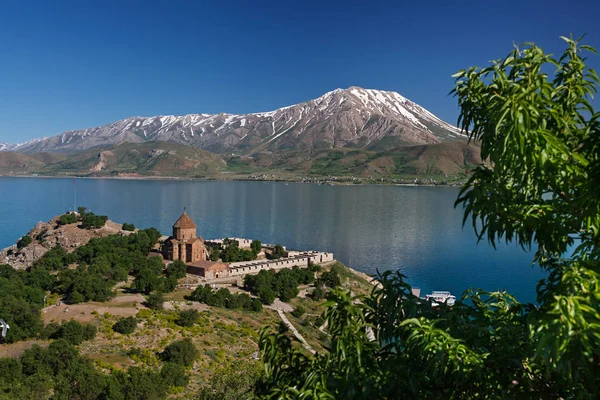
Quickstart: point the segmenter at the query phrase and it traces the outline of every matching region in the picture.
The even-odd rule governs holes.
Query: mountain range
[[[192,114],[181,116],[165,115],[150,117],[130,117],[104,126],[68,131],[56,136],[36,139],[20,144],[0,143],[0,164],[15,165],[14,158],[21,160],[31,170],[60,162],[52,168],[59,172],[61,164],[67,171],[65,158],[76,160],[83,157],[102,158],[102,153],[125,143],[132,152],[137,144],[144,151],[160,142],[191,147],[220,155],[227,165],[243,169],[279,168],[290,171],[298,170],[311,171],[315,163],[324,168],[316,168],[325,173],[331,172],[323,162],[323,158],[335,162],[347,158],[350,152],[353,160],[350,166],[343,164],[337,168],[338,172],[357,173],[378,171],[379,167],[363,165],[390,153],[401,153],[409,156],[392,156],[397,161],[402,159],[411,164],[427,153],[457,153],[447,158],[455,160],[457,168],[436,168],[443,173],[463,170],[465,165],[477,162],[478,146],[464,144],[467,138],[458,128],[440,119],[422,107],[395,92],[350,87],[331,91],[316,99],[272,111],[247,114]],[[223,167],[222,163],[208,157],[202,157],[204,161],[211,160],[212,170]],[[12,164],[8,163],[6,153],[21,153],[21,158],[14,156]],[[176,152],[172,146],[167,149],[156,149],[159,154]],[[53,154],[53,156],[41,161],[39,154]],[[89,172],[99,172],[103,168],[95,166]],[[33,160],[24,160],[23,155],[30,155]],[[427,160],[435,166],[437,162],[434,158]]]

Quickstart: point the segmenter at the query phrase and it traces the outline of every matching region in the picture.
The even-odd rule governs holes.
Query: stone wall
[[[275,260],[260,260],[237,262],[229,264],[229,276],[240,276],[248,274],[255,274],[263,270],[277,270],[287,268],[291,268],[295,266],[302,268],[308,267],[309,261],[318,264],[326,263],[334,260],[332,253],[318,252],[315,251],[311,252],[289,252],[288,257]]]

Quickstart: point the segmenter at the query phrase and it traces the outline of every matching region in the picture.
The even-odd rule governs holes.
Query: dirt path
[[[304,338],[297,330],[294,326],[287,318],[282,310],[278,309],[277,311],[280,317],[287,327],[302,344],[305,348],[313,354],[316,354],[316,352]]]
[[[71,305],[63,304],[56,306],[46,308],[42,314],[42,317],[45,323],[64,321],[74,319],[80,322],[89,322],[94,320],[96,316],[91,313],[95,311],[100,315],[107,313],[116,316],[129,316],[136,315],[139,309],[145,308],[142,304],[145,300],[141,294],[126,295],[118,296],[108,302],[103,303],[91,302]]]

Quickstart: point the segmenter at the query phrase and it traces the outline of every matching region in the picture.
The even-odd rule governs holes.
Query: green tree
[[[323,273],[319,279],[319,282],[326,286],[331,288],[340,286],[341,282],[341,280],[339,276],[336,271],[331,270]]]
[[[95,339],[97,329],[94,325],[88,324],[81,324],[75,320],[71,320],[62,323],[56,332],[52,334],[51,338],[56,339],[64,339],[69,343],[74,345],[78,345],[87,340]]]
[[[122,225],[122,229],[126,231],[135,231],[135,227],[134,224],[128,223],[123,223]]]
[[[107,221],[109,217],[102,215],[97,215],[92,212],[88,212],[90,213],[85,213],[82,217],[82,224],[83,228],[88,229],[94,229],[103,227]]]
[[[188,367],[191,367],[199,355],[199,352],[195,346],[189,338],[188,338],[170,343],[161,354],[161,358],[166,362],[170,362]]]
[[[187,267],[185,263],[180,260],[176,260],[171,263],[167,266],[166,273],[167,277],[172,277],[177,280],[185,277],[186,275]]]
[[[221,255],[221,251],[218,249],[212,249],[209,256],[210,260],[215,262],[219,261],[220,255]]]
[[[78,219],[76,214],[72,213],[68,213],[60,216],[59,220],[59,224],[62,225],[72,224],[78,222]]]
[[[17,249],[19,249],[19,250],[26,247],[33,242],[31,236],[27,235],[26,235],[17,241]]]
[[[175,363],[168,362],[163,365],[160,372],[163,382],[169,387],[184,387],[188,385],[189,379],[187,375],[183,366]]]
[[[113,331],[123,334],[130,334],[134,332],[137,327],[138,322],[136,318],[132,316],[129,317],[121,318],[113,325]]]
[[[261,252],[262,248],[262,244],[260,240],[253,240],[251,243],[251,251],[254,253],[255,257]]]
[[[159,292],[155,292],[157,293],[151,293],[147,298],[145,304],[148,308],[156,310],[161,310],[163,309],[163,305],[165,300],[163,294]]]
[[[331,343],[328,351],[311,357],[292,347],[288,336],[266,330],[261,333],[260,344],[267,376],[257,386],[258,395],[272,398],[539,398],[595,398],[600,384],[600,185],[600,113],[595,112],[589,101],[599,82],[595,72],[587,68],[582,53],[593,49],[566,38],[567,49],[557,60],[532,44],[514,50],[506,57],[483,69],[473,68],[458,73],[455,91],[461,109],[459,123],[472,140],[480,140],[482,158],[490,162],[477,167],[461,191],[456,204],[464,207],[465,222],[470,220],[480,240],[486,239],[493,245],[503,239],[535,250],[535,261],[548,275],[539,282],[537,305],[521,304],[505,292],[485,292],[475,289],[467,290],[453,308],[434,309],[414,296],[401,274],[387,272],[379,276],[380,285],[366,298],[356,298],[340,288],[331,289],[324,315]]]
[[[287,257],[287,253],[284,249],[280,244],[276,244],[274,248],[270,255],[270,258],[273,259],[278,259],[283,257]]]
[[[178,318],[176,322],[179,325],[183,327],[190,327],[194,325],[198,320],[199,318],[199,314],[197,310],[195,309],[187,309],[189,310],[184,310],[179,312]]]
[[[34,337],[40,333],[43,327],[43,323],[41,319],[40,307],[29,304],[26,300],[15,297],[11,295],[0,296],[0,304],[1,316],[10,327],[5,340],[10,343]]]

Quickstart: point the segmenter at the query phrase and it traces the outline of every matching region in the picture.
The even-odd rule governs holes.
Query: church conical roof
[[[173,226],[173,228],[187,229],[196,228],[196,224],[193,221],[187,214],[185,211],[184,212],[175,223]]]

